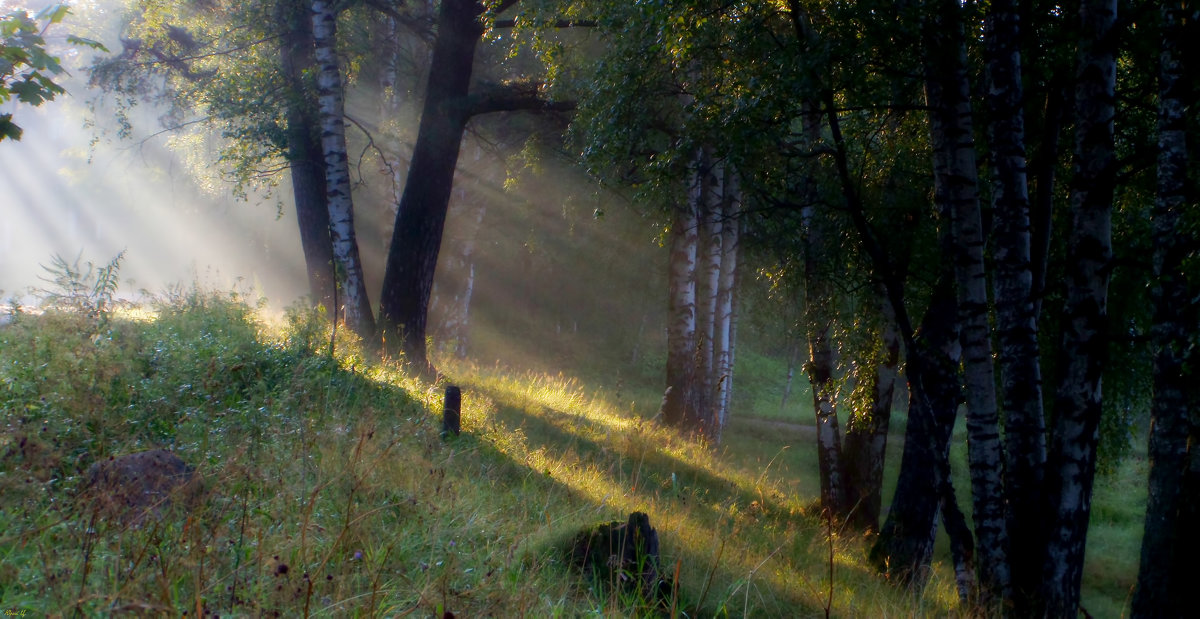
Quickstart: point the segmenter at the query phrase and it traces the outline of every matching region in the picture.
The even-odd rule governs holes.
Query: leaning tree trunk
[[[313,33],[318,74],[317,80],[322,152],[325,164],[326,196],[329,211],[330,233],[340,289],[343,316],[349,328],[364,339],[373,338],[376,329],[367,291],[355,234],[347,150],[345,138],[344,95],[336,50],[336,27],[337,15],[332,3],[326,0],[314,0],[312,6]]]
[[[958,407],[962,399],[958,375],[958,356],[957,309],[951,276],[947,273],[941,276],[922,322],[919,338],[906,338],[906,366],[909,394],[908,422],[905,431],[905,442],[896,488],[888,515],[870,552],[871,562],[895,582],[920,590],[926,582],[929,574],[940,506],[946,499],[949,470],[948,449]]]
[[[1192,609],[1192,571],[1185,568],[1196,560],[1183,542],[1198,522],[1180,519],[1185,505],[1200,497],[1184,495],[1188,461],[1199,448],[1189,442],[1192,418],[1197,415],[1194,384],[1200,359],[1193,342],[1198,317],[1195,285],[1189,286],[1185,265],[1190,249],[1200,236],[1180,225],[1187,203],[1188,163],[1186,110],[1194,98],[1189,96],[1181,50],[1186,19],[1193,17],[1176,2],[1162,5],[1163,29],[1160,58],[1158,189],[1153,215],[1154,265],[1155,284],[1153,288],[1155,359],[1151,416],[1149,492],[1137,585],[1132,604],[1133,617],[1183,617]]]
[[[935,200],[940,213],[950,214],[954,270],[955,274],[966,391],[968,444],[975,526],[979,554],[981,602],[985,608],[1008,597],[1010,581],[1001,447],[992,362],[986,276],[983,256],[984,240],[979,201],[969,87],[966,70],[966,51],[960,4],[954,0],[938,0],[926,25],[926,89],[934,163]]]
[[[1054,430],[1047,470],[1047,494],[1051,499],[1047,518],[1051,525],[1045,559],[1041,615],[1074,617],[1078,609],[1088,522],[1094,478],[1101,406],[1101,378],[1107,341],[1107,292],[1112,258],[1111,217],[1117,168],[1114,147],[1116,0],[1085,0],[1080,7],[1081,33],[1075,96],[1076,114],[1076,138],[1070,198],[1072,217],[1066,265],[1066,297],[1062,320],[1062,341],[1058,366],[1060,375],[1054,407]]]
[[[388,253],[380,307],[381,334],[386,351],[402,350],[408,362],[422,372],[431,372],[426,349],[428,307],[462,138],[469,114],[461,104],[468,94],[475,48],[484,30],[478,19],[483,7],[474,0],[442,0],[438,16],[438,26],[420,124],[407,179],[399,205]]]
[[[310,86],[304,82],[304,74],[314,71],[315,61],[310,7],[299,1],[279,3],[279,19],[286,29],[280,49],[280,65],[289,85],[285,108],[287,146],[290,177],[301,241],[312,300],[325,308],[327,315],[333,318],[336,311],[334,295],[335,285],[332,243],[330,237],[329,212],[326,200],[325,170],[322,161],[322,152],[315,101]]]
[[[1031,261],[1030,206],[1027,178],[1018,8],[1015,0],[994,0],[989,8],[986,33],[989,87],[987,101],[991,118],[988,128],[992,166],[992,199],[995,228],[993,249],[995,306],[1003,408],[1005,412],[1006,494],[1008,502],[1009,563],[1011,567],[1014,613],[1018,616],[1028,615],[1040,584],[1041,550],[1044,546],[1041,506],[1044,502],[1042,486],[1046,454],[1041,375]]]
[[[670,232],[670,262],[668,276],[668,312],[666,380],[666,392],[663,403],[663,420],[668,425],[694,431],[698,420],[696,361],[696,282],[699,216],[696,208],[702,195],[700,174],[696,174],[689,198],[674,209]]]

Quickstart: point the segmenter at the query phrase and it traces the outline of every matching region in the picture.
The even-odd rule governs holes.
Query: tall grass
[[[945,565],[936,565],[933,583],[921,596],[892,588],[866,565],[864,541],[820,521],[815,511],[816,481],[804,437],[734,423],[721,450],[686,440],[650,421],[658,402],[590,391],[583,382],[560,375],[518,373],[441,358],[447,377],[464,388],[461,438],[439,437],[440,384],[420,383],[393,364],[368,360],[344,334],[330,355],[328,326],[320,316],[297,310],[269,325],[240,296],[191,291],[163,298],[152,307],[115,309],[103,325],[85,312],[61,311],[18,315],[0,330],[0,403],[5,430],[0,445],[0,596],[3,607],[49,614],[334,616],[365,615],[623,616],[652,613],[614,588],[594,587],[566,569],[563,546],[581,528],[644,510],[660,533],[663,570],[679,582],[673,601],[678,616],[825,616],[898,616],[955,614],[953,584]],[[197,468],[205,484],[198,504],[175,506],[136,527],[94,518],[78,499],[86,469],[99,459],[164,446]]]

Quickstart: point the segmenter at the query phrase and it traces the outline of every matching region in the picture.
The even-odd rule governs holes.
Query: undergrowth
[[[440,358],[442,371],[463,389],[463,436],[445,441],[439,437],[442,384],[420,383],[391,363],[368,360],[343,329],[331,356],[328,325],[320,315],[298,310],[270,325],[241,296],[191,290],[162,298],[150,308],[114,308],[103,324],[87,312],[60,310],[19,314],[0,329],[0,497],[0,602],[6,608],[56,615],[134,615],[387,616],[614,616],[661,614],[615,588],[589,585],[567,567],[562,543],[583,528],[644,511],[659,532],[662,570],[678,584],[669,601],[676,616],[825,616],[877,616],[953,614],[953,583],[945,567],[937,565],[933,583],[920,598],[888,586],[866,565],[864,540],[827,528],[816,516],[814,472],[801,470],[781,443],[732,429],[723,450],[685,440],[649,420],[657,403],[618,403],[565,376],[514,373]],[[198,470],[204,485],[198,503],[170,508],[134,527],[98,520],[77,501],[88,467],[104,458],[154,448],[168,448]]]

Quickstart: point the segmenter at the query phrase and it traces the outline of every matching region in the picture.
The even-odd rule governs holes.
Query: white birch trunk
[[[739,188],[735,172],[726,169],[726,178],[723,185],[724,193],[721,203],[722,233],[722,250],[720,274],[717,298],[716,321],[714,348],[714,365],[716,383],[714,435],[718,441],[729,417],[729,395],[733,372],[732,362],[735,283],[738,265],[739,222],[738,217]]]
[[[715,436],[718,414],[717,393],[719,389],[717,383],[720,379],[716,366],[716,342],[719,326],[719,300],[723,253],[723,245],[721,202],[723,198],[723,165],[712,161],[711,156],[707,156],[702,164],[704,184],[699,208],[703,229],[701,240],[702,263],[698,275],[698,353],[697,384],[706,432]]]
[[[697,209],[703,194],[701,177],[698,171],[693,178],[688,200],[674,209],[670,233],[670,262],[668,278],[669,293],[666,386],[663,407],[663,419],[669,425],[695,431],[697,417],[695,357],[696,341],[696,281],[699,217]]]
[[[355,233],[344,119],[344,95],[336,50],[336,29],[337,15],[332,3],[325,0],[314,0],[312,4],[312,19],[318,77],[317,81],[322,150],[325,164],[327,200],[330,217],[330,230],[343,316],[346,323],[354,332],[365,339],[374,336],[374,321],[366,290],[363,270],[359,255]]]
[[[1074,616],[1078,609],[1095,468],[1101,405],[1101,376],[1107,340],[1107,294],[1112,258],[1111,220],[1117,167],[1114,130],[1116,66],[1115,37],[1117,0],[1083,0],[1080,9],[1081,30],[1075,91],[1076,113],[1075,146],[1070,201],[1072,219],[1068,242],[1066,270],[1066,298],[1063,310],[1058,386],[1054,407],[1054,428],[1047,470],[1047,494],[1052,500],[1049,533],[1040,616]]]

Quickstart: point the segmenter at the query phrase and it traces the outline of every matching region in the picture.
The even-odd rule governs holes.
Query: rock
[[[160,518],[163,509],[175,503],[192,504],[198,499],[201,487],[200,479],[193,469],[172,452],[159,449],[113,457],[93,464],[87,472],[87,482],[78,502],[82,510],[94,513],[101,519],[114,519],[122,523],[136,527],[142,523],[147,515]]]
[[[655,604],[663,602],[662,595],[665,590],[669,596],[670,588],[661,577],[657,532],[650,524],[648,516],[641,512],[633,512],[626,523],[614,522],[600,524],[581,532],[574,537],[570,548],[572,565],[601,584],[614,584],[630,591],[637,591],[642,600]]]

